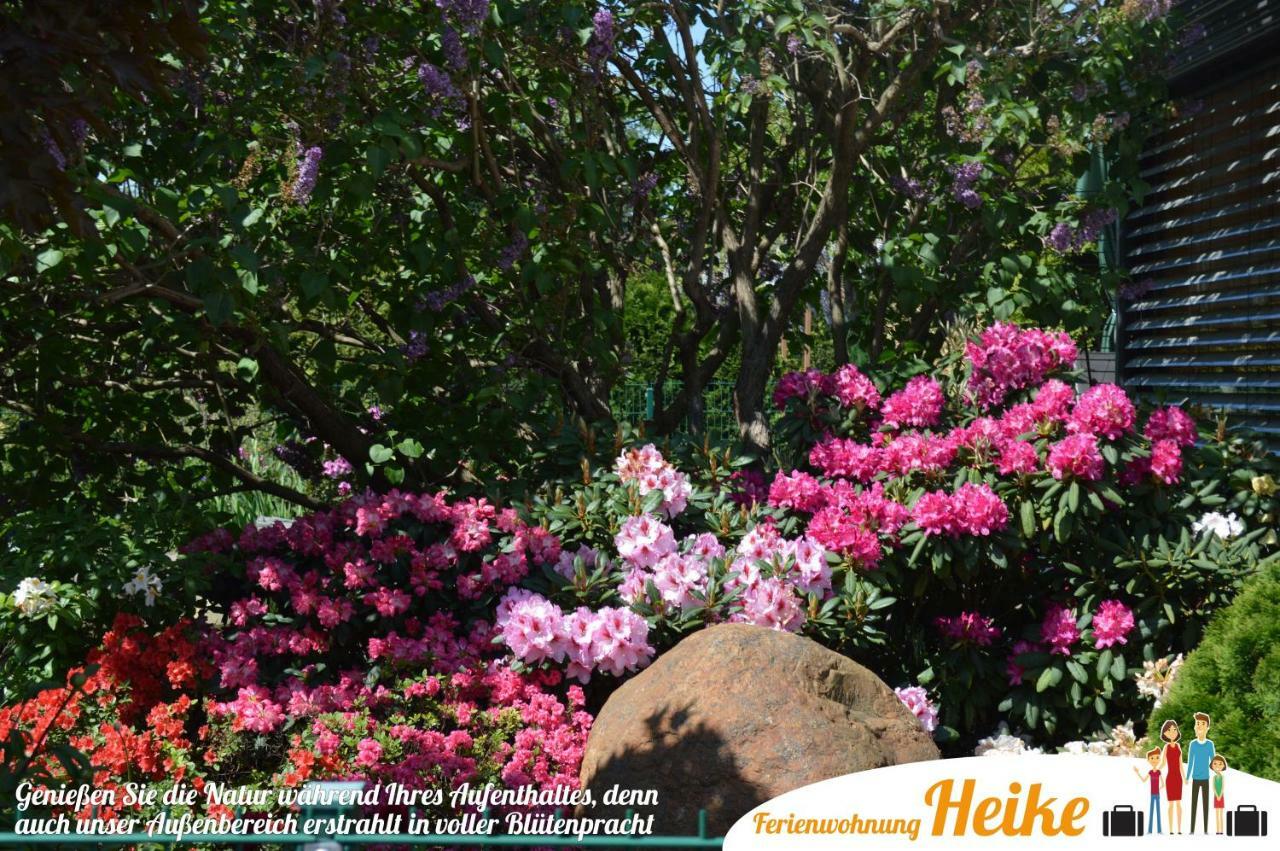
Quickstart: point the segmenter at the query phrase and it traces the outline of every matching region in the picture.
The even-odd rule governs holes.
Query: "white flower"
[[[1227,540],[1238,536],[1244,532],[1244,524],[1234,512],[1224,516],[1218,512],[1208,512],[1197,521],[1193,522],[1192,528],[1195,533],[1200,534],[1210,531],[1220,539]]]
[[[1155,708],[1159,708],[1168,694],[1183,663],[1183,655],[1179,654],[1175,657],[1143,662],[1143,670],[1135,675],[1136,686],[1140,694],[1153,700]]]
[[[1002,721],[996,731],[990,736],[979,741],[974,751],[974,756],[1005,756],[1031,754],[1038,754],[1044,752],[1039,748],[1031,747],[1026,739],[1011,734],[1006,723]]]
[[[123,590],[126,594],[135,595],[142,593],[145,598],[145,603],[148,607],[153,606],[162,588],[162,582],[159,577],[153,574],[148,566],[141,566],[134,574],[132,579],[123,586]]]
[[[13,595],[14,606],[23,614],[28,617],[35,617],[53,608],[57,601],[53,588],[50,584],[36,577],[27,577],[20,582]]]

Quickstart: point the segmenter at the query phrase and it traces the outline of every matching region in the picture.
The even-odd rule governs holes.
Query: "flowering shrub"
[[[899,390],[880,386],[850,364],[829,375],[813,371],[784,378],[775,394],[790,464],[771,479],[768,518],[781,535],[806,535],[834,555],[835,618],[811,620],[805,627],[868,664],[891,682],[925,686],[943,723],[970,730],[994,727],[998,716],[1050,743],[1077,735],[1092,735],[1144,714],[1133,671],[1190,648],[1209,614],[1229,600],[1240,579],[1275,541],[1263,525],[1275,508],[1262,469],[1275,462],[1240,439],[1200,435],[1190,414],[1173,405],[1142,415],[1123,389],[1106,383],[1077,392],[1069,381],[1077,350],[1067,335],[997,323],[963,346],[963,361],[943,364],[932,375],[915,377]],[[1248,530],[1239,518],[1220,513],[1227,506],[1264,522]]]
[[[609,470],[583,465],[580,483],[554,485],[514,507],[441,494],[369,493],[293,522],[208,535],[188,546],[186,560],[222,568],[221,623],[198,631],[184,621],[152,640],[127,618],[108,636],[83,691],[99,695],[92,709],[50,714],[22,705],[5,711],[0,731],[19,730],[27,748],[46,739],[82,750],[103,782],[119,782],[131,763],[169,775],[295,784],[316,776],[391,779],[411,787],[491,780],[507,785],[574,786],[593,706],[680,637],[713,622],[741,622],[807,634],[870,665],[942,741],[1009,722],[1045,744],[1101,735],[1134,718],[1147,691],[1141,671],[1190,648],[1206,616],[1223,604],[1273,538],[1264,538],[1276,491],[1265,459],[1239,441],[1199,436],[1185,411],[1165,407],[1143,417],[1121,389],[1105,384],[1079,394],[1064,380],[1075,350],[1063,336],[996,325],[968,348],[961,380],[916,377],[897,390],[879,386],[855,367],[787,376],[774,396],[789,424],[795,467],[764,477],[712,452],[683,472],[651,444],[622,450]],[[34,706],[86,705],[70,688],[41,693]],[[24,585],[22,605],[43,607],[48,589]]]

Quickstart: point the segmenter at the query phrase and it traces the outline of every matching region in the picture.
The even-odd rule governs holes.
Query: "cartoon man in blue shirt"
[[[1191,833],[1194,833],[1198,799],[1203,799],[1203,832],[1208,834],[1209,804],[1209,785],[1211,774],[1211,764],[1216,753],[1214,743],[1206,737],[1212,721],[1207,713],[1198,712],[1194,714],[1195,739],[1189,744],[1185,778],[1191,781],[1191,817],[1190,821]]]

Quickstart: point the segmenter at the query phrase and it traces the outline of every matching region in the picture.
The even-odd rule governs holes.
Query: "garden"
[[[350,779],[420,788],[578,789],[593,722],[617,690],[690,635],[726,622],[801,635],[862,665],[892,689],[945,756],[1066,751],[1138,756],[1163,719],[1206,710],[1235,767],[1280,781],[1280,743],[1270,725],[1280,707],[1280,459],[1227,413],[1091,377],[1085,359],[1112,344],[1110,316],[1134,283],[1101,249],[1147,190],[1136,161],[1147,133],[1183,108],[1162,82],[1168,55],[1195,35],[1162,0],[1091,2],[746,0],[740,3],[543,0],[48,2],[16,4],[0,15],[0,146],[0,830],[12,824],[19,787],[231,784],[266,789]],[[1079,180],[1104,159],[1106,180]]]

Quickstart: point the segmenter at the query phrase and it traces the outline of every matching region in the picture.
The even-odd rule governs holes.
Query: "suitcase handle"
[[[1257,811],[1258,807],[1255,805],[1240,805],[1236,807],[1236,811]]]
[[[1112,808],[1112,812],[1119,811],[1134,811],[1134,807],[1131,805],[1117,805]]]

